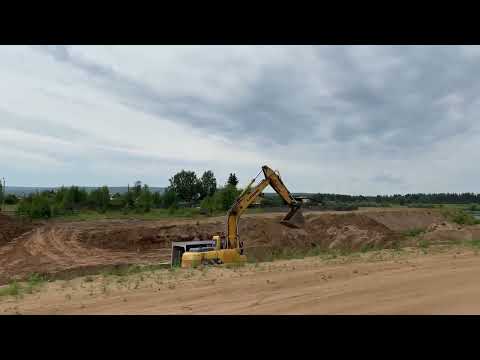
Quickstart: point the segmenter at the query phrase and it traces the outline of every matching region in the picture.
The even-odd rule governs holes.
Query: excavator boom
[[[301,210],[301,203],[297,201],[289,191],[283,182],[279,174],[267,166],[261,167],[265,177],[258,185],[253,188],[249,187],[255,182],[255,178],[236,200],[228,212],[227,217],[227,227],[226,231],[227,237],[227,246],[229,249],[242,247],[239,241],[238,230],[238,224],[240,216],[248,208],[269,184],[288,205],[290,209],[289,213],[282,219],[281,224],[285,225],[292,228],[301,228],[304,224],[304,219]]]

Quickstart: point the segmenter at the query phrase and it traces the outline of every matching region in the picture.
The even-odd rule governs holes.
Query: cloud
[[[387,174],[381,174],[383,175],[378,175],[372,178],[372,181],[381,183],[385,183],[389,185],[401,185],[405,184],[405,183],[404,179]]]
[[[0,132],[6,139],[1,146],[9,156],[0,158],[0,166],[10,173],[11,183],[42,185],[54,185],[55,180],[86,185],[108,183],[116,185],[138,178],[153,185],[166,185],[173,172],[186,168],[202,171],[211,168],[222,182],[230,172],[236,172],[244,184],[265,163],[279,169],[292,191],[360,193],[435,191],[477,191],[474,178],[480,176],[471,164],[479,160],[478,147],[480,96],[480,83],[477,79],[480,68],[480,49],[472,46],[51,46],[7,47],[0,48],[0,91],[3,101],[0,105]],[[48,176],[41,176],[34,156],[41,158]],[[10,160],[18,158],[22,165],[13,167]]]

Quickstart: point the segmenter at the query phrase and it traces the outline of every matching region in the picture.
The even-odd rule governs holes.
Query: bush
[[[106,185],[102,187],[91,191],[88,197],[88,202],[89,206],[95,209],[99,212],[101,213],[105,213],[109,207],[110,205],[110,194],[109,189]]]
[[[162,199],[163,207],[168,208],[173,207],[171,206],[177,207],[179,199],[177,194],[176,193],[176,192],[171,189],[168,189],[162,197]]]
[[[477,204],[472,204],[468,209],[471,211],[480,211],[480,206]]]
[[[147,185],[143,185],[145,186],[142,188],[136,203],[136,207],[137,211],[142,213],[146,212],[150,212],[152,206],[153,200],[152,195]]]
[[[214,198],[213,196],[207,196],[200,204],[201,211],[207,213],[205,214],[209,216],[213,215],[214,211],[217,210]]]
[[[272,196],[270,195],[264,195],[261,202],[261,206],[264,207],[280,207],[284,205],[285,205],[285,203],[281,197],[277,194],[276,194]]]
[[[470,214],[467,213],[463,211],[461,211],[452,218],[453,222],[454,222],[461,225],[473,225],[477,223],[476,219]]]
[[[161,208],[162,206],[163,199],[162,195],[159,192],[155,192],[152,196],[152,203],[155,208]]]
[[[336,211],[348,211],[357,210],[358,208],[358,206],[352,204],[344,203],[338,203],[332,208]]]
[[[415,203],[411,204],[408,204],[407,207],[410,208],[434,208],[436,207],[432,204]]]
[[[214,194],[214,201],[218,210],[222,210],[226,211],[229,210],[241,192],[240,190],[237,190],[235,186],[229,184],[222,188]]]
[[[39,194],[31,195],[20,202],[17,211],[18,215],[27,216],[33,219],[38,218],[51,218],[52,214],[50,203],[48,196],[44,193]]]
[[[4,200],[5,204],[11,205],[15,205],[15,204],[19,203],[20,199],[15,195],[13,194],[9,194],[5,196]]]
[[[168,212],[171,216],[172,215],[178,210],[178,204],[176,203],[172,204],[168,209]]]
[[[463,210],[459,209],[446,209],[441,213],[449,220],[460,225],[472,225],[479,224],[480,220],[475,219],[475,217],[471,214],[470,214]]]

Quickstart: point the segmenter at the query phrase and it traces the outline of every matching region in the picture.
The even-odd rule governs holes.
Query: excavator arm
[[[238,223],[241,215],[256,199],[269,184],[288,205],[290,209],[289,213],[285,216],[281,223],[287,226],[297,228],[302,227],[304,220],[302,214],[299,212],[301,204],[293,196],[289,191],[281,179],[278,173],[267,166],[261,167],[265,177],[259,184],[252,188],[251,185],[255,182],[256,178],[252,180],[245,190],[238,197],[228,212],[227,217],[227,227],[226,231],[227,239],[227,248],[233,249],[242,247],[239,241],[238,230]]]

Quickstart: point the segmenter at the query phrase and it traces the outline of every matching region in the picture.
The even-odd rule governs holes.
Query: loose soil
[[[7,244],[10,241],[20,235],[32,229],[36,226],[34,223],[23,221],[0,213],[0,246]]]
[[[47,283],[39,292],[25,295],[22,299],[8,298],[0,300],[0,313],[7,314],[480,314],[480,288],[477,283],[480,276],[480,256],[473,250],[452,248],[446,251],[425,254],[417,249],[410,250],[369,252],[355,257],[343,257],[332,260],[325,260],[318,256],[299,260],[278,261],[234,269],[212,267],[195,270],[182,269],[177,271],[160,270],[128,276],[99,276]]]
[[[38,227],[22,225],[11,219],[4,219],[0,224],[0,230],[3,235],[3,246],[0,246],[0,284],[4,284],[13,279],[24,279],[32,273],[48,274],[59,277],[98,272],[104,268],[133,264],[156,264],[170,261],[171,242],[181,240],[210,239],[215,234],[223,234],[225,229],[225,217],[197,220],[117,220],[58,222],[52,221]],[[349,212],[319,212],[305,213],[306,224],[304,229],[292,229],[279,225],[282,214],[255,214],[242,216],[239,226],[239,232],[249,256],[262,261],[272,250],[279,250],[287,248],[302,249],[309,248],[359,250],[363,248],[382,247],[391,247],[404,239],[399,232],[404,230],[427,226],[444,221],[439,213],[429,209],[369,209]]]

